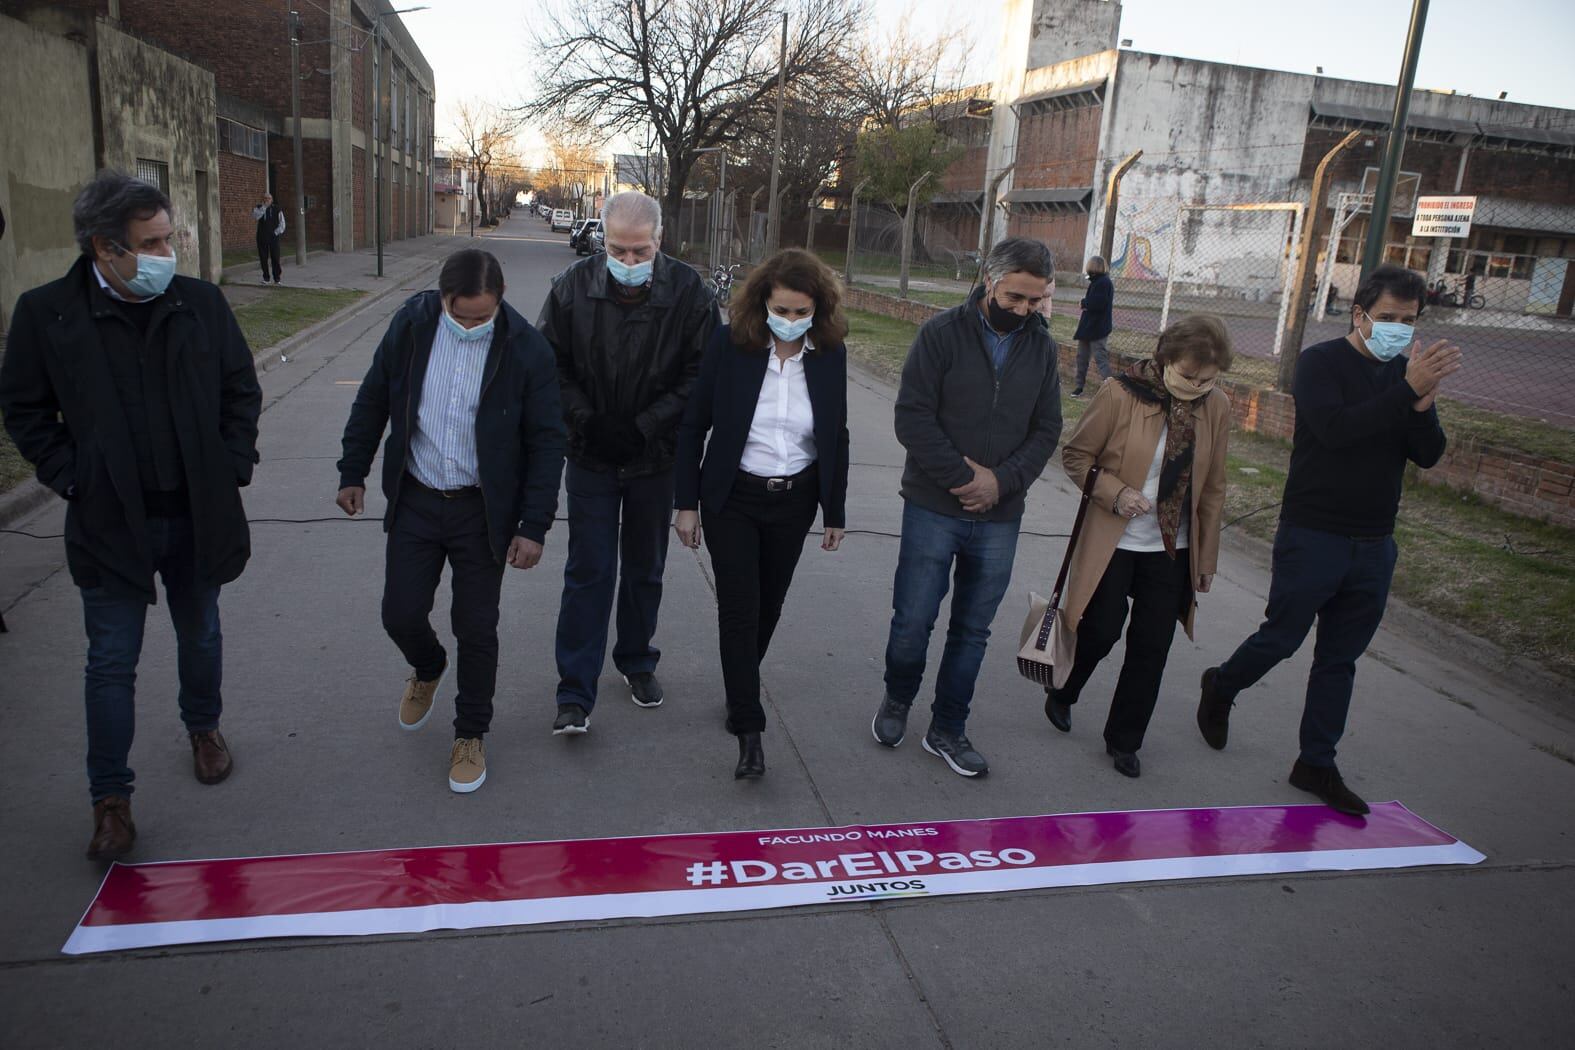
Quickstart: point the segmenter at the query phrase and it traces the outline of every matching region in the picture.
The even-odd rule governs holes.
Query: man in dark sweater
[[[1010,581],[1026,493],[1053,453],[1062,429],[1057,349],[1039,309],[1054,273],[1050,251],[1039,241],[1014,237],[997,244],[986,257],[986,285],[962,305],[934,317],[922,327],[905,363],[895,409],[895,431],[907,454],[900,487],[905,506],[885,667],[886,692],[872,723],[873,736],[883,745],[896,748],[905,736],[907,715],[921,686],[931,634],[942,601],[955,578],[946,647],[936,675],[932,720],[921,746],[963,777],[987,773],[987,762],[965,735],[965,723],[995,614]]]
[[[1344,814],[1366,815],[1368,805],[1345,785],[1335,765],[1336,748],[1344,730],[1354,682],[1355,666],[1382,621],[1397,554],[1393,533],[1407,460],[1427,469],[1439,461],[1446,443],[1434,405],[1440,382],[1460,368],[1461,350],[1443,339],[1422,350],[1413,330],[1426,292],[1421,274],[1384,264],[1366,278],[1353,299],[1352,329],[1346,337],[1307,347],[1299,357],[1295,381],[1296,427],[1280,522],[1273,549],[1272,577],[1265,622],[1225,663],[1204,672],[1197,718],[1204,739],[1217,750],[1227,745],[1229,715],[1235,696],[1298,650],[1316,619],[1317,636],[1300,731],[1300,752],[1289,781]]]

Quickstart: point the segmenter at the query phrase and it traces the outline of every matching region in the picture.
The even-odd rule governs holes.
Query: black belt
[[[808,468],[792,476],[763,477],[741,470],[737,474],[735,483],[747,489],[772,493],[786,492],[809,485],[817,479],[817,464],[811,464]]]
[[[481,495],[481,486],[469,486],[447,490],[436,489],[423,483],[412,474],[407,472],[405,480],[418,490],[435,495],[443,499],[460,499]]]

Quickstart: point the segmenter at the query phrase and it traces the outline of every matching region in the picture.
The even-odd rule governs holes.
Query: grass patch
[[[1395,534],[1400,551],[1392,593],[1413,607],[1482,638],[1565,678],[1575,678],[1575,651],[1567,643],[1575,619],[1575,530],[1516,516],[1467,495],[1422,482],[1413,467],[1408,476]],[[1228,480],[1223,520],[1229,529],[1268,544],[1276,531],[1290,453],[1289,442],[1233,429],[1227,461]],[[849,351],[866,367],[895,380],[918,326],[859,311],[850,311]],[[1069,434],[1087,406],[1086,400],[1063,399],[1064,434]],[[1479,433],[1497,433],[1529,421],[1493,418],[1477,422]],[[1058,340],[1069,341],[1071,319],[1056,317],[1052,327]],[[1532,429],[1520,431],[1526,443],[1536,445],[1545,437]],[[1446,428],[1459,425],[1452,412],[1464,406],[1450,404],[1444,414]],[[1244,358],[1238,357],[1231,377],[1239,378]]]
[[[4,493],[34,475],[33,467],[21,455],[12,442],[8,434],[0,426],[0,493]]]
[[[258,251],[254,248],[232,248],[223,250],[221,257],[221,268],[225,269],[243,264],[249,264],[260,266]]]
[[[351,305],[367,293],[355,290],[291,288],[270,289],[260,300],[236,307],[233,312],[253,352],[268,348]]]
[[[1532,418],[1496,412],[1441,398],[1438,404],[1439,417],[1451,441],[1472,441],[1480,445],[1518,450],[1535,456],[1575,463],[1575,431]]]

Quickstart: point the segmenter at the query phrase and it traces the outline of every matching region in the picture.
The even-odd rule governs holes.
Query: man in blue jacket
[[[1424,307],[1425,283],[1421,275],[1388,263],[1375,269],[1362,283],[1353,300],[1352,329],[1346,336],[1305,348],[1297,361],[1294,391],[1297,418],[1274,555],[1265,623],[1223,664],[1204,672],[1197,721],[1206,742],[1217,750],[1226,746],[1233,699],[1298,650],[1316,621],[1317,635],[1300,728],[1300,752],[1288,780],[1342,813],[1363,816],[1370,808],[1343,780],[1335,764],[1336,747],[1344,732],[1354,685],[1355,661],[1364,653],[1382,620],[1398,553],[1393,534],[1407,461],[1426,469],[1438,463],[1447,443],[1434,406],[1440,382],[1460,369],[1461,349],[1442,339],[1422,349],[1413,328]]]
[[[895,409],[895,433],[907,452],[900,488],[905,504],[885,668],[886,692],[871,725],[878,743],[895,748],[904,739],[908,714],[922,683],[931,632],[955,572],[946,648],[936,675],[932,720],[921,746],[964,777],[986,774],[988,763],[967,738],[964,727],[995,614],[1010,581],[1026,493],[1056,448],[1062,425],[1057,349],[1039,310],[1054,273],[1050,252],[1040,241],[1013,237],[996,245],[985,260],[986,285],[964,304],[935,316],[921,328],[905,363]]]
[[[545,536],[554,518],[565,443],[553,354],[542,336],[504,300],[502,268],[491,253],[466,248],[448,257],[440,273],[438,289],[413,296],[396,314],[359,389],[344,435],[337,505],[352,517],[364,510],[365,481],[385,427],[390,427],[383,463],[387,557],[382,612],[384,626],[412,669],[399,705],[399,725],[409,731],[427,723],[449,659],[428,621],[445,561],[452,570],[452,627],[458,646],[458,686],[448,786],[458,794],[478,789],[487,776],[483,739],[491,724],[498,658],[497,623],[504,565],[526,570],[538,564]]]

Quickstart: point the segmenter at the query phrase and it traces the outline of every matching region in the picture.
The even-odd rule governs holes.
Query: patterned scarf
[[[1190,486],[1195,444],[1195,411],[1199,401],[1184,401],[1171,395],[1164,384],[1162,367],[1151,359],[1135,363],[1118,377],[1123,387],[1141,402],[1164,405],[1167,416],[1167,430],[1156,504],[1156,511],[1166,551],[1173,559],[1176,555],[1175,541],[1184,514],[1190,514]]]

